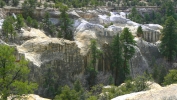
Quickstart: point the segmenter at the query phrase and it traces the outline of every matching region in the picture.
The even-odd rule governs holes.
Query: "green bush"
[[[166,77],[167,72],[165,68],[165,67],[157,65],[154,65],[152,75],[152,79],[153,77],[154,81],[161,85],[162,85],[162,84],[164,80],[165,75]]]
[[[62,89],[61,94],[57,95],[56,95],[54,100],[79,100],[78,92],[74,91],[76,90],[71,89],[67,86],[64,86]]]
[[[89,96],[91,97],[87,98],[87,100],[98,100],[96,96]]]
[[[104,28],[108,28],[108,25],[106,24],[105,23]]]
[[[146,82],[149,80],[147,76],[146,78],[146,75],[142,76],[138,76],[134,81],[134,85],[133,83],[134,87],[133,85],[134,89],[132,87],[133,91],[137,92],[145,90],[149,89],[148,88],[148,86]]]
[[[107,99],[111,99],[117,96],[118,96],[131,93],[134,92],[142,91],[143,90],[147,90],[148,88],[148,84],[146,82],[151,79],[149,78],[151,77],[147,76],[147,74],[142,75],[144,76],[139,76],[136,78],[132,80],[130,80],[124,81],[126,82],[117,87],[115,86],[111,86],[111,88],[103,88],[103,94],[104,94],[101,98]]]
[[[177,70],[173,69],[174,70],[170,70],[168,74],[165,76],[163,84],[165,85],[174,84],[172,83],[177,83]]]
[[[37,28],[38,28],[38,24],[37,20],[33,19],[35,20],[32,20],[32,27]]]
[[[93,93],[91,94],[97,96],[98,95],[102,92],[103,86],[103,84],[98,84],[92,87],[91,88],[90,92]]]

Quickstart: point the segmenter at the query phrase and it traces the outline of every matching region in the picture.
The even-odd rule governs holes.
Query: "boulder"
[[[144,91],[133,93],[120,96],[117,97],[112,99],[113,100],[170,100],[168,99],[172,100],[176,100],[177,98],[177,94],[176,96],[177,90],[177,84],[173,84],[165,87],[157,88],[156,87],[146,91]]]
[[[29,95],[24,95],[20,97],[20,100],[50,100],[52,99],[43,98],[37,95],[33,94],[27,94]],[[19,100],[19,98],[14,98],[16,99],[12,98],[15,96],[10,96],[10,98],[9,96],[7,100]]]

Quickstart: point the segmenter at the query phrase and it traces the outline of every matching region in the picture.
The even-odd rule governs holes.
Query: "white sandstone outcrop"
[[[47,52],[47,51],[49,52],[50,50],[51,53],[57,51],[55,52],[59,52],[58,50],[60,45],[62,46],[68,44],[70,44],[75,43],[67,40],[55,38],[51,38],[47,37],[43,38],[39,37],[38,38],[32,39],[27,41],[23,44],[21,46],[17,46],[17,48],[18,52],[25,55],[25,58],[32,62],[33,62],[33,64],[40,67],[42,63],[48,60],[52,60],[48,58],[46,59],[41,58],[41,53]],[[61,55],[54,55],[50,58],[55,59],[63,59]]]
[[[27,59],[32,62],[33,62],[33,64],[39,67],[40,67],[42,63],[49,60],[52,60],[48,58],[45,59],[41,58],[41,53],[48,52],[60,52],[56,50],[58,50],[62,48],[62,46],[71,44],[75,44],[75,42],[73,41],[65,40],[61,38],[51,38],[45,35],[42,31],[32,28],[31,27],[31,31],[25,31],[22,33],[22,37],[25,38],[33,38],[31,39],[30,39],[24,42],[21,46],[17,46],[17,49],[20,54],[24,54],[26,59]],[[52,59],[63,59],[61,55],[54,55],[53,54]]]
[[[19,35],[23,38],[37,38],[38,37],[44,38],[48,37],[44,34],[45,33],[39,30],[40,29],[31,28],[28,30],[22,29],[23,32]]]
[[[75,29],[75,34],[76,36],[78,32],[79,34],[84,31],[86,30],[90,30],[95,32],[96,33],[103,34],[107,34],[106,30],[107,31],[108,31],[109,36],[114,36],[115,34],[113,33],[120,33],[125,27],[129,28],[133,35],[136,36],[137,33],[136,32],[138,27],[141,26],[144,32],[143,36],[144,40],[148,41],[149,42],[154,42],[158,41],[161,33],[160,32],[163,28],[163,27],[157,24],[145,24],[145,25],[134,22],[129,19],[126,19],[126,14],[122,12],[120,12],[120,14],[116,12],[110,12],[110,15],[105,14],[101,13],[98,12],[98,14],[95,10],[93,11],[87,11],[90,12],[89,19],[85,17],[83,17],[87,15],[87,13],[84,14],[84,12],[80,13],[82,17],[79,19],[75,21],[73,25],[76,30]],[[117,29],[117,30],[110,32],[108,28],[111,26],[111,28],[113,24],[115,30],[116,27]],[[95,22],[92,21],[95,20]],[[97,13],[97,17],[96,16],[96,15]],[[94,15],[91,15],[92,14]],[[95,23],[96,22],[98,23]],[[108,27],[105,27],[106,26]]]

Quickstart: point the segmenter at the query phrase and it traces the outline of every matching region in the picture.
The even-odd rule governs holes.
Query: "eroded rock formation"
[[[56,74],[57,77],[54,77],[58,82],[57,86],[68,84],[66,85],[72,85],[72,83],[78,79],[82,80],[82,84],[87,84],[86,79],[87,75],[84,75],[85,70],[88,65],[90,61],[89,47],[91,39],[95,39],[98,44],[98,49],[102,50],[104,53],[97,61],[97,70],[99,71],[97,79],[97,83],[102,83],[106,85],[111,75],[110,72],[110,68],[111,64],[110,59],[110,53],[108,49],[111,42],[113,38],[116,34],[120,34],[124,27],[128,27],[132,33],[136,38],[135,39],[137,42],[137,46],[135,46],[136,52],[132,59],[130,61],[131,76],[135,77],[136,76],[144,73],[145,70],[151,71],[151,67],[152,57],[158,61],[163,61],[157,47],[156,43],[159,39],[161,33],[159,31],[163,28],[159,25],[142,25],[125,18],[125,13],[116,13],[112,12],[108,15],[109,13],[99,10],[88,11],[85,13],[82,11],[75,11],[71,10],[69,13],[74,16],[73,33],[74,37],[74,41],[71,41],[58,38],[51,38],[45,35],[42,31],[35,29],[31,28],[29,31],[23,30],[23,33],[19,35],[22,40],[22,45],[16,47],[19,54],[17,54],[17,59],[21,60],[19,59],[23,54],[27,60],[28,59],[30,63],[29,65],[31,69],[30,79],[37,82],[41,85],[44,83],[46,74]],[[143,39],[136,37],[136,29],[141,25],[144,32]],[[45,94],[45,89],[44,89],[39,85],[38,94]],[[51,73],[47,73],[49,68],[51,69]],[[58,12],[54,13],[58,16]],[[98,76],[105,76],[102,78]]]

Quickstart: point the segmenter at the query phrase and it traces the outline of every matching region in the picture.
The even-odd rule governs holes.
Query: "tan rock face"
[[[77,12],[79,16],[83,18],[84,19],[88,20],[94,18],[94,17],[98,17],[97,14],[92,12],[93,13],[89,12],[85,13],[86,12]]]
[[[74,41],[65,40],[60,38],[52,38],[48,37],[42,32],[38,30],[33,29],[29,32],[25,32],[28,33],[32,38],[31,38],[25,42],[20,46],[17,46],[17,50],[19,53],[17,58],[20,58],[22,54],[23,55],[24,55],[27,60],[29,60],[29,66],[31,69],[30,75],[30,79],[31,79],[35,81],[39,84],[39,88],[44,84],[44,80],[46,76],[45,76],[49,68],[52,69],[52,73],[55,74],[56,78],[54,79],[62,85],[70,84],[71,80],[72,82],[79,77],[83,77],[84,70],[83,57],[80,53],[80,50]],[[43,87],[42,89],[39,89],[38,93],[40,94],[44,94],[45,96],[45,91],[43,91]]]
[[[41,37],[33,39],[27,41],[23,44],[22,45],[17,47],[17,48],[19,52],[19,53],[24,54],[25,54],[26,59],[30,60],[32,62],[37,66],[40,67],[40,66],[44,61],[45,63],[44,58],[42,58],[45,53],[45,55],[48,54],[53,54],[53,56],[51,55],[54,60],[56,58],[60,59],[64,59],[63,57],[67,55],[68,56],[70,56],[66,53],[71,52],[77,50],[79,53],[79,50],[76,45],[75,42],[70,41],[62,39],[56,38],[48,38],[50,37],[40,38]],[[62,56],[60,55],[54,55],[58,53],[59,54],[67,54]],[[45,60],[48,58],[46,57],[45,57],[46,59]],[[50,60],[52,60],[51,58]]]
[[[51,100],[52,99],[43,98],[37,95],[33,94],[29,94],[29,95],[22,96],[21,95],[20,100]],[[10,97],[8,97],[8,100],[11,100],[13,97],[14,96]],[[19,100],[19,98],[16,98],[14,99],[13,100]]]
[[[133,93],[120,96],[117,97],[112,99],[113,100],[177,100],[177,94],[176,96],[177,90],[177,84],[173,84],[165,87],[162,87],[156,83],[151,83],[150,81],[151,86],[150,84],[150,90],[138,92]]]
[[[165,100],[163,99],[167,100],[165,99],[170,100],[168,99],[172,100],[176,100],[177,98],[177,93],[176,95],[177,91],[177,84],[173,84],[166,87],[164,87],[157,89],[152,89],[148,91],[145,92],[145,93],[137,95],[136,96],[127,98],[129,100],[143,100],[141,99],[146,100]]]

